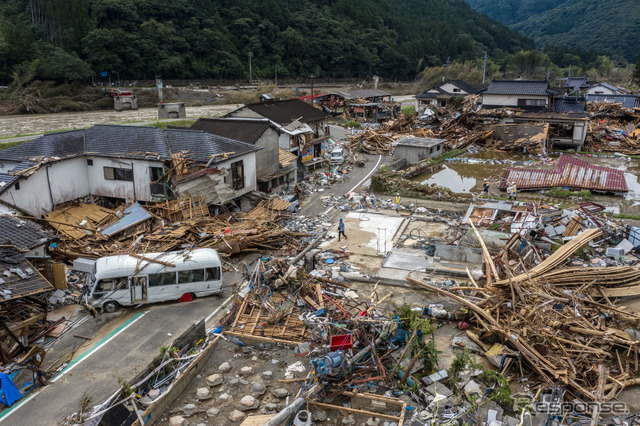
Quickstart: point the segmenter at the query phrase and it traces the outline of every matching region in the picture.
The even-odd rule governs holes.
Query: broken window
[[[129,169],[109,167],[104,167],[104,178],[107,180],[133,181],[133,169]]]
[[[239,190],[245,187],[244,181],[245,183],[245,176],[244,171],[243,160],[231,163],[231,167],[232,187],[235,190]]]
[[[98,281],[94,291],[94,295],[98,295],[117,290],[124,289],[128,287],[128,277],[118,277],[120,278],[103,279]]]

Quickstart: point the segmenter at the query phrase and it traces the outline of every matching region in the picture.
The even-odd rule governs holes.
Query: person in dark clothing
[[[338,228],[339,233],[338,236],[338,237],[339,242],[342,235],[346,240],[347,238],[344,231],[345,230],[345,226],[342,218],[340,218]]]
[[[489,192],[489,181],[486,179],[485,178],[483,185],[483,193],[487,194],[488,196]]]

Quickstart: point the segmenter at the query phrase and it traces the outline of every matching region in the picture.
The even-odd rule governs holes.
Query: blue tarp
[[[109,237],[128,228],[151,218],[151,214],[144,209],[138,202],[136,202],[124,210],[124,216],[117,222],[102,231],[102,234]]]
[[[0,373],[0,401],[7,406],[11,406],[14,402],[20,399],[22,395],[16,386],[8,375]]]

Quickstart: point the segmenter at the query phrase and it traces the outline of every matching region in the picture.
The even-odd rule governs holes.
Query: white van
[[[205,248],[199,249],[160,253],[147,253],[139,257],[128,255],[120,255],[98,258],[88,284],[89,289],[86,302],[96,308],[101,308],[106,312],[114,312],[121,306],[128,306],[141,303],[150,303],[174,300],[179,300],[185,293],[195,297],[207,296],[222,291],[222,275],[220,259],[216,250]]]
[[[331,152],[330,163],[333,164],[342,164],[344,161],[344,153],[343,148],[336,148]]]

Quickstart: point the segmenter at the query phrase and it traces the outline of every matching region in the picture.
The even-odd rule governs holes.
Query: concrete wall
[[[467,247],[463,247],[458,245],[436,244],[435,256],[440,257],[444,260],[477,264],[483,264],[484,258],[482,250],[477,248]]]
[[[279,168],[279,136],[277,131],[270,126],[256,142],[255,145],[264,148],[256,153],[256,173],[258,177],[264,177],[278,172]]]
[[[451,83],[446,83],[442,85],[439,87],[444,91],[458,95],[467,95],[468,93],[457,86]]]
[[[408,166],[415,164],[425,159],[434,157],[440,155],[444,152],[442,143],[431,147],[421,147],[400,145],[396,146],[394,155],[397,160],[405,160],[405,165]]]
[[[223,162],[217,163],[213,165],[219,169],[223,168],[228,170],[228,175],[225,182],[231,185],[232,183],[231,164],[241,160],[243,161],[245,177],[244,188],[234,192],[236,198],[250,192],[257,190],[256,159],[256,152],[252,152],[241,156],[232,158]]]
[[[98,157],[87,157],[93,161],[93,165],[86,166],[91,194],[95,195],[144,201],[153,201],[150,188],[151,180],[150,167],[162,167],[163,163],[159,161],[133,160],[121,159],[123,160]],[[128,169],[133,168],[133,175],[134,181],[109,180],[104,178],[104,167],[108,167]]]
[[[500,95],[484,94],[482,101],[483,105],[500,106],[509,106],[518,107],[518,99],[536,99],[545,101],[545,106],[548,106],[549,98],[548,96],[519,95]]]
[[[186,109],[184,103],[164,103],[158,105],[158,119],[167,119],[182,118],[186,118]]]
[[[587,88],[586,94],[597,94],[610,95],[617,94],[617,91],[612,90],[603,86],[595,86],[588,89]]]

